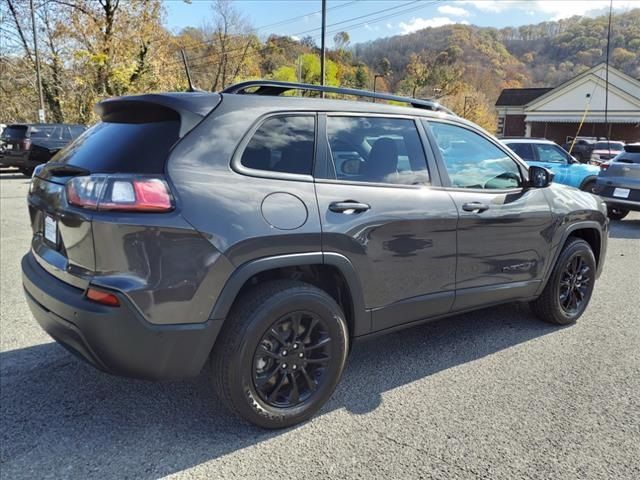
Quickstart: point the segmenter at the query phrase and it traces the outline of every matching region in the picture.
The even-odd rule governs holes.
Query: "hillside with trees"
[[[110,96],[169,90],[187,90],[187,84],[181,57],[181,49],[186,53],[195,83],[199,88],[215,91],[241,80],[261,78],[318,83],[320,79],[319,48],[311,37],[299,39],[275,34],[259,35],[229,0],[218,0],[212,4],[211,15],[202,26],[187,28],[175,35],[164,28],[165,14],[162,1],[131,2],[119,0],[48,0],[37,3],[36,20],[45,105],[49,121],[91,123],[97,120],[92,108],[97,101]],[[451,109],[490,130],[495,128],[494,102],[504,87],[555,86],[605,59],[607,16],[596,18],[579,17],[513,28],[496,29],[462,25],[447,25],[351,46],[349,32],[337,32],[333,37],[334,48],[327,52],[326,84],[372,89],[375,78],[377,90],[437,99]],[[6,0],[1,8],[0,17],[3,41],[0,47],[0,122],[35,121],[38,106],[32,24],[28,1]],[[613,17],[610,55],[612,65],[635,77],[640,77],[640,8]]]

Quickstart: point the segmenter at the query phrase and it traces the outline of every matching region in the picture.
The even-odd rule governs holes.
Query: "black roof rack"
[[[221,93],[237,94],[249,94],[273,96],[278,96],[285,92],[293,90],[315,91],[329,93],[333,93],[384,100],[395,101],[409,104],[413,107],[435,111],[439,111],[454,115],[452,111],[436,102],[429,100],[425,100],[389,94],[349,88],[316,85],[300,83],[265,80],[251,80],[232,85],[221,91]],[[256,91],[246,91],[251,88],[256,88]]]

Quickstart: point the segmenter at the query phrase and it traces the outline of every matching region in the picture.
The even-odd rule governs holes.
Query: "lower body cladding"
[[[222,325],[222,320],[212,320],[197,324],[155,325],[148,322],[124,295],[117,295],[120,302],[120,307],[105,306],[88,300],[84,295],[84,291],[62,282],[45,271],[36,261],[31,252],[22,258],[23,283],[28,304],[34,316],[43,329],[61,345],[97,368],[106,372],[124,376],[151,379],[165,379],[180,378],[198,375],[207,359]]]

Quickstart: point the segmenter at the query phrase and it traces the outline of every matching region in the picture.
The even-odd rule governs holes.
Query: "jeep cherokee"
[[[352,340],[499,303],[526,300],[541,319],[561,325],[573,323],[584,313],[605,259],[608,223],[605,206],[591,194],[551,183],[552,174],[544,168],[527,165],[491,135],[433,102],[348,89],[263,81],[235,85],[219,93],[194,92],[140,95],[105,100],[96,106],[102,120],[34,173],[27,198],[34,239],[21,264],[27,301],[38,323],[60,344],[101,370],[115,374],[154,379],[197,376],[208,359],[212,362],[213,381],[223,402],[236,414],[264,428],[281,428],[309,419],[328,399],[338,384]],[[280,95],[297,90],[401,101],[414,108],[367,102]]]

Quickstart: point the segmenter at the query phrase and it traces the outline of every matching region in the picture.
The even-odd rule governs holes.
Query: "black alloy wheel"
[[[529,303],[535,314],[544,321],[560,325],[566,325],[574,323],[581,317],[588,305],[595,285],[597,264],[594,253],[590,245],[583,238],[569,237],[562,249],[542,292],[539,297]]]
[[[287,408],[298,406],[310,398],[326,377],[327,368],[331,358],[330,344],[332,340],[325,322],[317,315],[311,312],[299,311],[293,312],[278,320],[263,336],[254,355],[254,385],[258,394],[264,402],[274,407]]]
[[[560,305],[567,314],[572,316],[578,314],[583,308],[583,302],[587,300],[589,291],[593,280],[593,272],[589,263],[584,259],[580,253],[576,253],[569,261],[566,265],[561,275],[558,292]]]
[[[265,282],[247,290],[237,300],[225,321],[212,353],[213,380],[220,399],[232,412],[262,428],[284,428],[307,420],[325,404],[335,390],[345,366],[349,344],[349,332],[344,313],[331,295],[317,287],[301,281],[289,279],[279,279]]]

